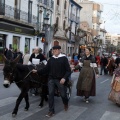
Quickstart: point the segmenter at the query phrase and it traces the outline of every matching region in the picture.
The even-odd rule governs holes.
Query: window
[[[36,42],[36,46],[38,46],[39,42],[39,38],[37,38]]]
[[[5,0],[0,0],[0,15],[4,15],[5,13]]]
[[[59,0],[57,0],[57,5],[59,5]]]
[[[58,30],[58,28],[59,18],[57,16],[56,21],[57,26],[56,26]]]
[[[64,9],[66,9],[67,1],[65,1],[64,5]]]
[[[63,30],[65,30],[66,25],[66,21],[64,19],[63,26]]]
[[[28,22],[31,23],[32,21],[32,1],[29,0],[28,7]]]
[[[15,8],[17,5],[17,0],[15,0]]]
[[[47,0],[44,0],[44,4],[47,5]]]
[[[20,19],[20,10],[21,0],[15,0],[14,3],[15,8],[14,11],[14,15],[15,19]]]
[[[24,49],[25,53],[29,52],[30,50],[30,38],[25,38],[25,45]]]
[[[13,50],[16,50],[20,48],[20,37],[14,36],[13,37]]]

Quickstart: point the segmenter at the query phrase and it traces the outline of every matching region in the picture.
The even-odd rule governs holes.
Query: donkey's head
[[[12,61],[8,60],[3,54],[4,64],[5,62],[3,70],[4,80],[3,86],[6,88],[8,88],[13,81],[14,79],[14,75],[13,75],[16,65],[19,60],[20,56],[19,56],[15,59]]]

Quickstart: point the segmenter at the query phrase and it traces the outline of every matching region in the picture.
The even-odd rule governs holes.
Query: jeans
[[[101,70],[100,74],[102,74],[103,69],[104,70],[104,74],[107,74],[108,72],[106,66],[101,66]]]
[[[57,79],[50,79],[48,82],[49,96],[49,112],[53,112],[54,114],[54,100],[55,86],[57,86],[61,96],[63,103],[63,104],[68,105],[68,100],[66,92],[67,91],[67,87],[64,85],[60,84],[60,81]]]

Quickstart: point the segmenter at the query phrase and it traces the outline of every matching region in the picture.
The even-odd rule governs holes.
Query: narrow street
[[[0,93],[1,91],[0,99],[0,120],[44,120],[48,120],[46,119],[53,120],[120,120],[120,116],[119,111],[120,108],[115,105],[115,104],[108,100],[108,95],[110,91],[110,84],[112,77],[108,75],[105,76],[103,75],[98,78],[97,81],[96,85],[97,93],[96,97],[92,97],[90,98],[90,102],[91,103],[87,104],[83,101],[83,98],[79,97],[76,96],[76,84],[79,72],[74,72],[72,75],[72,80],[74,81],[72,91],[72,95],[69,104],[69,109],[66,113],[63,109],[63,105],[60,97],[55,97],[55,106],[56,112],[54,116],[50,118],[46,118],[45,116],[48,111],[48,105],[45,101],[45,103],[43,108],[39,108],[38,105],[40,100],[39,96],[31,96],[30,94],[30,103],[31,105],[29,111],[24,111],[24,108],[25,104],[24,99],[22,102],[19,109],[18,114],[15,118],[12,118],[12,111],[15,105],[15,101],[16,101],[18,94],[19,96],[20,91],[15,84],[13,84],[9,87],[11,88],[4,88],[2,84],[3,84],[3,75],[1,70],[0,77]]]

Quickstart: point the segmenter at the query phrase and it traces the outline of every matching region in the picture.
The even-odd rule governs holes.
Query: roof
[[[83,8],[73,0],[70,0],[71,4],[72,3],[80,9]]]

